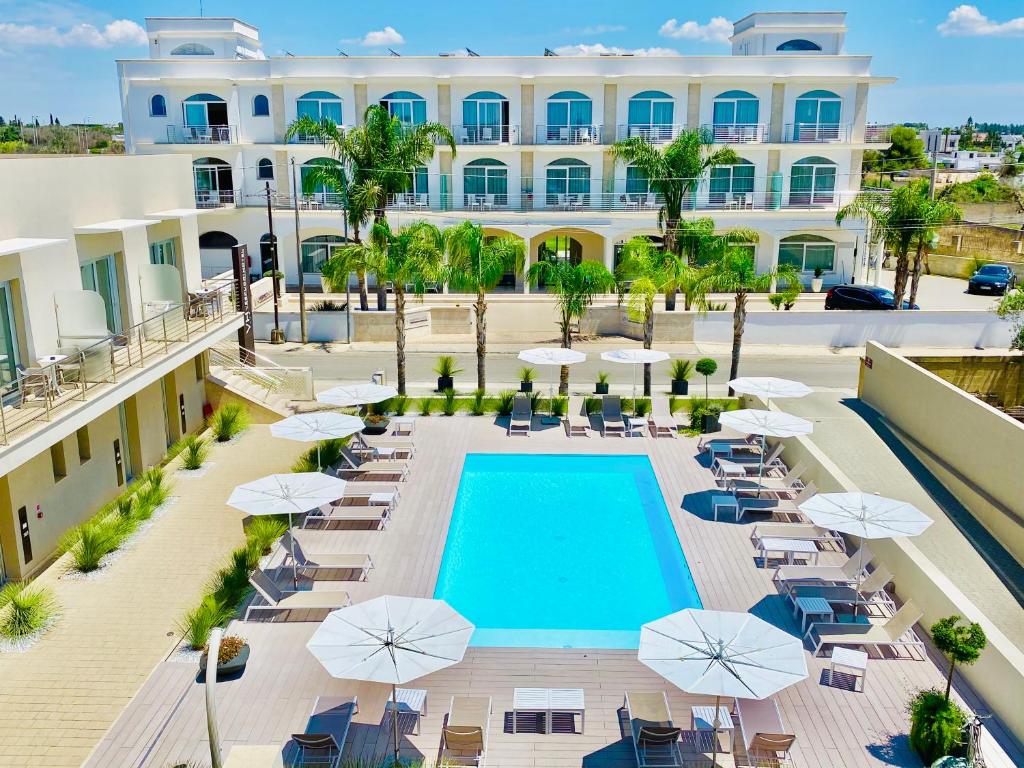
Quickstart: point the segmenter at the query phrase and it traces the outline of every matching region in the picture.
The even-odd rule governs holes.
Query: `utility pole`
[[[937,167],[937,157],[938,153],[937,149],[933,153],[933,160],[929,191],[930,200],[935,200]]]
[[[272,207],[272,195],[269,181],[266,181],[265,188],[268,221],[269,243],[271,255],[271,262],[273,293],[274,317],[274,327],[271,332],[271,344],[282,344],[285,340],[279,325],[279,282],[278,277],[279,273],[277,253],[277,243],[273,228]]]
[[[295,159],[290,159],[291,167],[292,189],[295,222],[296,256],[298,271],[300,326],[301,341],[304,345],[308,342],[305,311],[305,296],[304,275],[301,254],[299,209],[297,183],[297,175]]]

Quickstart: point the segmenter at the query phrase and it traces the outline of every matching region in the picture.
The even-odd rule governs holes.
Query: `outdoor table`
[[[391,433],[396,436],[411,436],[414,430],[415,424],[415,417],[401,416],[395,416],[390,419],[390,424],[393,428]]]
[[[718,469],[719,478],[745,478],[747,475],[747,469],[745,465],[727,460],[718,458],[716,465]]]
[[[717,523],[719,508],[733,509],[738,521],[740,511],[736,497],[731,494],[713,494],[711,500],[713,511],[714,519]]]
[[[46,355],[36,358],[39,366],[49,371],[50,387],[54,395],[61,395],[60,386],[64,383],[62,370],[60,364],[68,360],[68,356],[63,354],[56,354]]]
[[[584,694],[583,689],[515,688],[513,700],[513,733],[517,733],[517,717],[519,713],[538,713],[544,716],[546,732],[550,734],[553,729],[553,717],[554,713],[579,714],[581,718],[581,734],[585,729],[585,715]]]
[[[628,417],[627,422],[628,431],[630,436],[634,436],[639,432],[638,436],[643,436],[643,432],[648,423],[647,419],[644,417]]]
[[[715,716],[715,706],[692,706],[691,711],[691,730],[700,731],[712,731],[712,738],[717,738],[717,732],[728,732],[729,738],[729,752],[734,748],[734,725],[728,708],[724,706],[718,706],[718,716],[719,724],[716,731],[714,724]]]
[[[797,596],[794,601],[794,616],[801,615],[801,633],[806,632],[808,621],[813,616],[825,617],[830,623],[835,623],[835,615],[834,610],[828,601],[819,597]]]
[[[766,564],[769,552],[780,552],[785,553],[788,563],[793,565],[796,554],[806,554],[811,563],[816,565],[818,561],[819,550],[815,541],[774,537],[765,537],[758,540],[758,549],[760,556]]]
[[[839,646],[835,646],[830,661],[828,683],[831,687],[834,672],[836,667],[845,667],[854,677],[854,690],[856,690],[856,678],[859,671],[861,679],[861,693],[866,685],[866,670],[869,656],[866,652]]]
[[[385,710],[393,710],[397,707],[397,716],[403,714],[411,714],[415,716],[415,734],[419,736],[421,717],[427,714],[427,689],[411,689],[397,688],[395,694],[395,701],[388,699]]]

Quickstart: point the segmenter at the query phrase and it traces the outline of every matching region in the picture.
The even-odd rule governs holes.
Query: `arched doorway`
[[[211,231],[199,235],[199,242],[202,278],[207,279],[223,273],[232,271],[232,248],[238,244],[238,240],[228,233],[221,231]]]
[[[279,246],[277,235],[271,236],[268,232],[260,238],[260,253],[261,275],[266,275],[274,270],[273,261],[274,263],[272,245]]]
[[[567,234],[554,234],[547,237],[538,244],[536,255],[538,261],[566,261],[575,266],[582,262],[583,256],[583,247],[579,240]],[[546,288],[546,284],[542,276],[538,283],[539,288]]]

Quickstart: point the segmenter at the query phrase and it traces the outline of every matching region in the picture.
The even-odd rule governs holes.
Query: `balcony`
[[[651,143],[666,143],[672,141],[685,129],[685,125],[677,124],[627,124],[617,126],[616,135],[617,140],[637,137],[645,139]]]
[[[865,126],[864,139],[865,143],[891,143],[891,133],[894,126],[890,124],[869,124]]]
[[[167,125],[167,143],[176,144],[228,144],[237,143],[237,126],[231,125],[191,126]]]
[[[242,198],[241,190],[197,190],[195,194],[196,208],[209,209],[222,208],[230,205],[234,205]]]
[[[452,131],[457,144],[462,145],[520,145],[520,134],[518,125],[452,125]]]
[[[740,144],[761,143],[769,141],[769,128],[767,124],[757,123],[717,123],[703,125],[701,130],[713,137],[714,144]]]
[[[783,135],[783,141],[787,143],[836,143],[849,142],[851,138],[851,126],[839,124],[809,123],[794,123],[785,125]]]
[[[571,126],[559,125],[536,125],[535,144],[574,145],[592,145],[601,144],[603,131],[602,126],[596,125],[575,125]]]

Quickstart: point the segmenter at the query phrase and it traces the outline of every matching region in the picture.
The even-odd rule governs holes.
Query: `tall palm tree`
[[[622,259],[616,271],[616,278],[620,281],[630,281],[628,296],[628,313],[631,319],[642,324],[644,349],[652,348],[655,318],[655,300],[658,294],[672,289],[681,283],[689,286],[692,269],[679,255],[663,251],[647,237],[640,236],[629,239],[623,247]],[[651,364],[644,364],[644,396],[651,396]]]
[[[908,302],[912,307],[915,303],[926,250],[930,248],[937,229],[948,224],[962,221],[962,212],[958,205],[948,200],[933,200],[928,197],[924,197],[921,202],[921,220],[914,234],[915,255],[911,269],[911,281]]]
[[[486,293],[495,288],[507,272],[521,273],[525,259],[525,244],[521,238],[512,236],[488,238],[484,236],[482,227],[469,221],[463,221],[460,225],[448,229],[443,233],[448,262],[445,274],[447,283],[458,291],[472,292],[476,294],[474,306],[476,328],[477,388],[483,390],[486,386]]]
[[[405,319],[406,297],[409,292],[422,297],[428,283],[440,281],[443,271],[443,238],[441,232],[433,225],[426,222],[416,222],[393,232],[385,220],[374,224],[369,239],[378,246],[373,249],[371,261],[373,270],[380,280],[393,283],[395,303],[396,351],[398,390],[400,395],[406,395]]]
[[[369,311],[366,274],[373,271],[379,251],[384,245],[381,239],[383,229],[370,229],[368,240],[364,242],[358,237],[346,245],[335,247],[331,252],[329,257],[321,266],[321,275],[331,292],[345,292],[350,276],[354,271],[357,276],[361,311]]]
[[[799,272],[791,265],[780,265],[775,269],[757,273],[754,258],[748,249],[738,245],[757,241],[757,232],[745,230],[735,230],[722,238],[717,256],[701,269],[695,284],[698,305],[703,312],[708,308],[707,296],[711,293],[732,293],[734,298],[732,355],[729,380],[735,379],[738,375],[742,341],[747,311],[747,300],[750,293],[768,291],[773,284],[783,283],[791,290],[800,290]],[[731,388],[728,393],[732,396],[733,392]]]
[[[568,259],[554,259],[535,262],[529,269],[527,279],[531,285],[537,286],[541,281],[555,291],[562,348],[572,348],[572,326],[581,320],[597,295],[614,290],[616,283],[615,278],[602,264],[592,261],[582,261],[574,266]],[[568,395],[569,366],[561,366],[559,390],[560,395]]]
[[[714,148],[712,131],[693,129],[683,131],[670,143],[657,147],[641,136],[629,137],[612,145],[610,150],[613,157],[639,169],[648,180],[651,191],[661,196],[663,202],[658,214],[658,223],[663,233],[666,251],[673,254],[680,254],[678,233],[684,200],[695,195],[697,188],[715,166],[739,163],[739,156],[729,147]],[[666,297],[666,310],[675,310],[675,290],[670,289]],[[690,308],[691,298],[687,294],[686,308]],[[688,260],[689,266],[695,266],[695,261]]]

